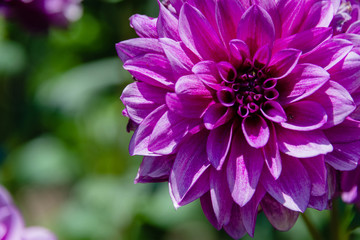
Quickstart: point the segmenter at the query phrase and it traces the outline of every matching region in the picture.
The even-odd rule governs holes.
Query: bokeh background
[[[114,43],[137,36],[130,27],[128,19],[132,14],[139,13],[157,17],[158,5],[155,0],[84,0],[83,5],[83,16],[66,29],[52,29],[46,34],[34,34],[30,33],[17,24],[0,18],[0,177],[2,184],[10,191],[23,214],[28,226],[37,225],[45,226],[54,232],[60,240],[205,240],[231,239],[222,231],[216,231],[204,217],[198,201],[176,210],[172,205],[166,183],[154,184],[133,184],[141,158],[129,156],[127,149],[131,134],[126,132],[127,119],[121,115],[123,106],[119,98],[124,87],[132,81],[131,76],[123,70],[121,61],[117,58]],[[263,214],[259,214],[254,239],[290,239],[299,240],[312,238],[301,216],[293,229],[284,233],[274,230]],[[307,216],[327,239],[331,238],[331,224],[339,224],[348,225],[346,212],[351,215],[351,207],[339,203],[339,207],[344,209],[345,216],[338,216],[338,223],[330,222],[330,211],[318,212],[312,209],[306,212]],[[359,231],[352,235],[352,239],[360,239]],[[247,236],[243,239],[251,239]]]

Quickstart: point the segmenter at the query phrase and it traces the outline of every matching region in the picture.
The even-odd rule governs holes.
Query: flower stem
[[[308,216],[304,213],[301,214],[301,215],[309,232],[313,239],[314,240],[323,240],[323,238],[322,236],[317,229],[316,229],[311,221]]]

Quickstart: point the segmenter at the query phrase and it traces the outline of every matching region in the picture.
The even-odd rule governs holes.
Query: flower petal
[[[278,179],[281,173],[282,169],[282,167],[281,158],[277,141],[276,132],[274,127],[272,123],[270,125],[269,123],[270,135],[269,140],[262,150],[264,156],[265,162],[269,171],[273,177],[274,179]]]
[[[178,31],[178,19],[172,14],[168,8],[167,8],[158,0],[159,8],[159,15],[156,27],[157,28],[158,36],[161,38],[168,38],[179,41],[180,39]]]
[[[175,157],[174,155],[169,155],[165,156],[161,156],[157,157],[151,156],[145,156],[140,166],[136,177],[134,181],[134,183],[140,183],[159,182],[168,181]]]
[[[309,158],[299,159],[305,168],[309,175],[312,184],[311,193],[312,196],[321,196],[327,193],[327,186],[328,188],[327,179],[327,172],[323,154],[322,155],[311,158]]]
[[[182,8],[180,13],[179,22],[179,31],[180,37],[182,41],[188,48],[199,56],[204,60],[212,60],[219,61],[224,60],[227,58],[225,50],[219,37],[216,32],[212,27],[204,16],[200,11],[185,3]]]
[[[212,166],[218,170],[220,170],[228,154],[231,143],[233,131],[233,125],[232,123],[228,123],[212,130],[210,132],[207,142],[207,152],[210,163],[211,162]]]
[[[281,93],[278,100],[282,105],[300,100],[314,93],[329,80],[330,76],[324,69],[315,65],[309,64],[298,64],[290,74],[277,82],[277,90]]]
[[[128,60],[139,56],[143,56],[148,53],[161,54],[163,53],[163,50],[160,44],[158,39],[146,38],[134,38],[136,39],[131,39],[120,42],[116,44],[116,49],[119,57],[122,61],[124,63]]]
[[[268,70],[270,71],[272,76],[277,79],[282,78],[289,74],[295,67],[300,57],[301,53],[301,51],[296,49],[283,49],[285,50],[281,50],[273,55],[270,61]]]
[[[301,101],[295,102],[290,104],[286,106],[285,110],[287,117],[287,122],[281,122],[280,125],[285,128],[294,130],[303,131],[315,130],[323,126],[327,121],[327,115],[323,107],[319,103],[312,101]]]
[[[176,42],[168,38],[161,38],[163,39],[159,39],[159,41],[163,49],[165,54],[169,61],[174,73],[175,77],[175,79],[177,79],[181,76],[191,74],[191,70],[193,66],[193,64],[189,58],[183,50],[179,42]]]
[[[159,54],[154,54],[150,53],[134,58],[130,59],[126,61],[123,67],[127,70],[137,79],[147,83],[151,85],[160,87],[172,90],[174,86],[175,81],[171,66],[168,59],[164,56]]]
[[[269,221],[274,227],[275,228],[280,231],[288,231],[295,223],[298,217],[299,213],[294,211],[292,211],[285,207],[270,196],[270,195],[266,194],[264,198],[263,198],[261,202],[261,206],[265,214]]]
[[[304,132],[291,130],[280,127],[276,127],[277,134],[279,147],[280,151],[290,156],[302,158],[313,157],[319,155],[328,153],[332,151],[333,147],[326,137],[322,131],[318,130]]]
[[[243,5],[241,1],[225,0],[220,0],[216,1],[216,6],[215,10],[216,14],[216,20],[218,28],[220,32],[221,37],[225,45],[226,47],[230,41],[231,40],[236,38],[237,27],[239,23],[240,19],[242,15],[245,11],[245,7]]]
[[[157,19],[146,16],[144,15],[136,14],[130,17],[130,25],[135,31],[138,36],[142,38],[158,38],[157,30],[156,29],[156,25]]]
[[[328,139],[333,143],[346,143],[350,142],[359,141],[360,139],[360,121],[355,120],[350,118],[346,118],[342,123],[331,128],[327,129],[324,131]]]
[[[233,136],[232,144],[230,150],[229,160],[227,164],[227,173],[229,186],[233,197],[234,201],[242,207],[248,202],[249,202],[256,190],[261,173],[264,161],[261,151],[257,149],[250,147],[242,136],[240,128]]]
[[[205,127],[210,130],[214,129],[226,123],[233,118],[234,114],[234,112],[233,108],[229,108],[225,107],[221,104],[216,103],[211,105],[210,105],[208,109],[206,111],[203,118]]]
[[[307,99],[315,101],[321,104],[325,110],[327,114],[328,118],[327,122],[323,126],[323,128],[328,128],[341,123],[348,116],[354,111],[356,107],[350,94],[339,84],[333,81],[330,81],[320,89],[314,94]]]
[[[282,32],[281,26],[280,15],[278,11],[277,4],[275,0],[252,0],[251,2],[263,8],[271,17],[274,24],[275,30],[276,38],[279,38],[281,35],[281,30]]]
[[[258,148],[265,146],[268,141],[270,135],[268,126],[266,122],[261,116],[257,115],[253,115],[245,118],[242,122],[242,128],[245,138],[251,147]]]
[[[249,47],[252,57],[256,50],[263,46],[267,44],[270,46],[272,46],[275,39],[275,29],[270,15],[262,8],[257,5],[253,5],[244,13],[242,17],[238,26],[237,34],[237,38],[246,42]]]
[[[189,118],[201,118],[208,107],[212,99],[196,96],[181,95],[177,95],[174,93],[167,93],[166,98],[166,103],[170,110],[184,117]]]
[[[308,53],[301,56],[300,63],[312,63],[319,66],[324,68],[325,70],[329,69],[345,58],[345,56],[352,50],[353,46],[351,42],[343,39],[331,39],[321,44],[319,47],[318,47]]]
[[[341,177],[341,188],[343,192],[342,192],[341,196],[343,201],[349,203],[356,203],[360,201],[360,169],[358,166],[355,170],[342,172]]]
[[[158,155],[153,153],[148,150],[148,146],[151,134],[153,130],[153,129],[158,121],[163,115],[167,110],[167,109],[166,105],[161,105],[145,118],[137,128],[134,133],[131,139],[129,146],[129,151],[130,155],[131,155],[157,156]]]
[[[209,173],[208,169],[210,164],[207,158],[206,151],[206,140],[208,136],[207,131],[202,131],[192,137],[181,146],[176,156],[173,167],[171,171],[169,180],[170,192],[175,208],[176,207],[182,206],[193,201],[209,191]]]
[[[279,123],[281,122],[285,122],[287,119],[286,113],[285,112],[281,105],[278,102],[274,101],[267,101],[262,105],[260,109],[265,118],[273,122]]]
[[[360,147],[360,141],[356,141],[354,142],[337,144],[337,143],[333,144],[334,148],[334,150],[330,153],[328,153],[325,157],[325,161],[330,165],[337,170],[342,171],[347,171],[355,169],[358,165],[358,164],[360,157],[360,153],[358,150]]]
[[[217,221],[220,225],[224,225],[228,224],[230,220],[233,201],[227,182],[226,175],[226,171],[218,171],[211,167],[210,176],[210,192],[212,204]]]
[[[255,228],[256,218],[258,213],[259,205],[264,196],[266,192],[264,188],[263,188],[261,184],[259,184],[254,195],[250,201],[244,206],[241,209],[241,215],[244,227],[251,237],[253,237]]]
[[[280,176],[276,181],[273,177],[267,170],[264,170],[262,175],[261,182],[264,187],[269,194],[280,203],[285,207],[291,210],[296,211],[303,212],[306,210],[310,197],[311,188],[311,184],[309,176],[306,170],[299,160],[295,158],[282,154],[281,156],[283,168]]]
[[[291,35],[295,33],[295,32],[299,27],[303,20],[304,12],[304,0],[278,0],[277,2],[278,10],[282,24],[282,37],[286,37]]]
[[[178,79],[175,86],[175,90],[176,94],[184,96],[193,97],[211,98],[212,97],[210,92],[209,91],[202,82],[197,75],[193,74],[191,75],[187,75],[182,77]]]
[[[287,37],[283,38],[277,39],[274,44],[273,52],[277,52],[283,49],[290,48],[292,48],[300,50],[304,54],[312,50],[327,39],[331,37],[332,32],[332,28],[314,28],[302,32],[296,33]],[[305,38],[308,41],[304,41]]]
[[[333,68],[329,69],[329,72],[331,76],[331,79],[339,83],[351,93],[355,91],[359,86],[360,82],[360,54],[357,53],[353,51],[351,51],[346,57],[345,59],[334,66]]]
[[[131,120],[138,124],[140,124],[146,116],[147,116],[158,107],[163,104],[165,104],[165,96],[167,92],[165,89],[155,87],[142,82],[135,82],[130,84],[124,89],[120,99],[126,107],[127,113]]]
[[[223,226],[219,224],[214,212],[212,201],[209,191],[202,196],[200,197],[200,201],[202,209],[204,213],[204,214],[210,223],[218,230],[220,230],[222,227]]]
[[[190,130],[202,124],[201,119],[196,120],[182,117],[173,112],[167,111],[158,121],[153,129],[149,142],[148,149],[153,152],[158,154],[165,155],[170,154],[175,152],[179,144],[183,141],[185,136],[189,133]]]
[[[232,213],[231,216],[229,223],[223,227],[226,232],[233,238],[235,239],[239,239],[243,237],[246,233],[246,231],[245,229],[242,221],[240,208],[238,205],[234,204],[233,204],[231,212]]]
[[[318,27],[328,27],[331,22],[333,18],[334,14],[334,9],[332,4],[328,1],[318,1],[312,5],[306,17],[303,21],[304,21],[301,27],[301,31]]]

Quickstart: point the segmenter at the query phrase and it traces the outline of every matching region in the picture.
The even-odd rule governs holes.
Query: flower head
[[[82,14],[82,8],[80,4],[80,0],[2,0],[0,3],[0,13],[4,14],[7,18],[17,20],[28,29],[32,31],[41,31],[39,32],[47,31],[50,26],[65,27],[71,22],[77,20]]]
[[[57,239],[54,234],[47,230],[41,227],[33,227],[25,228],[23,219],[19,211],[16,207],[12,201],[11,197],[4,187],[0,186],[0,209],[1,213],[0,220],[0,239],[3,240],[55,240]]]
[[[352,54],[357,57],[352,39],[333,37],[330,25],[340,5],[338,1],[257,0],[253,1],[231,0],[205,1],[197,0],[172,0],[165,5],[161,3],[159,17],[155,19],[135,14],[130,20],[132,26],[140,37],[118,43],[116,47],[125,69],[133,75],[136,81],[125,88],[121,98],[125,106],[124,115],[130,118],[130,129],[135,129],[129,148],[131,155],[145,155],[135,182],[169,181],[170,193],[176,208],[200,198],[205,215],[217,229],[224,228],[233,238],[239,238],[247,232],[253,236],[259,205],[271,223],[279,230],[288,230],[295,222],[299,213],[310,207],[322,210],[328,207],[327,171],[325,162],[336,168],[350,160],[337,157],[325,160],[323,156],[333,151],[332,137],[333,129],[344,121],[354,111],[356,106],[350,93],[359,85],[345,69],[351,68],[353,74],[360,73],[360,65],[345,61]],[[347,129],[349,135],[355,138],[359,136]],[[348,77],[344,79],[340,76],[346,73]]]

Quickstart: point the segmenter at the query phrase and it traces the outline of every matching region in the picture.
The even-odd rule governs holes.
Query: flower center
[[[279,93],[276,89],[277,80],[268,76],[266,70],[253,66],[244,71],[244,70],[237,72],[233,67],[225,66],[224,68],[220,62],[219,71],[220,75],[223,80],[220,87],[216,93],[218,101],[223,105],[227,107],[234,107],[239,116],[244,118],[252,114],[258,113],[263,104],[269,101],[275,100],[279,97]]]

